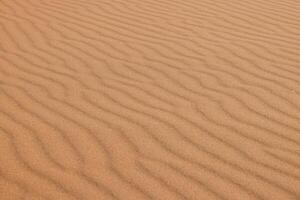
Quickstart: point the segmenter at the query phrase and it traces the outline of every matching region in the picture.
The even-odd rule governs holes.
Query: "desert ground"
[[[300,0],[91,0],[0,0],[0,200],[300,200]]]

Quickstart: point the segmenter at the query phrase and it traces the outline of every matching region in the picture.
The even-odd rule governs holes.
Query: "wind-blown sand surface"
[[[115,0],[0,0],[0,200],[217,200],[300,200],[300,1],[293,0]]]

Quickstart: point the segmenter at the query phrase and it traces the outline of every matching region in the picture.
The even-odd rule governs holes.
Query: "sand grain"
[[[152,199],[163,200],[197,200],[201,199],[220,200],[300,200],[300,2],[293,0],[275,1],[251,0],[76,0],[0,0],[0,200],[93,200],[97,199],[130,200]]]

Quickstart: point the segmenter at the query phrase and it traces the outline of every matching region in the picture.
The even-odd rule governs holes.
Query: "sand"
[[[0,0],[0,200],[231,200],[300,200],[300,1],[293,0],[124,0]]]

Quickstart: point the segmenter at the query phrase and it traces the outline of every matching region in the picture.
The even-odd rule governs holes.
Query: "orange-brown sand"
[[[69,0],[0,0],[0,200],[300,200],[300,1],[295,0]]]

